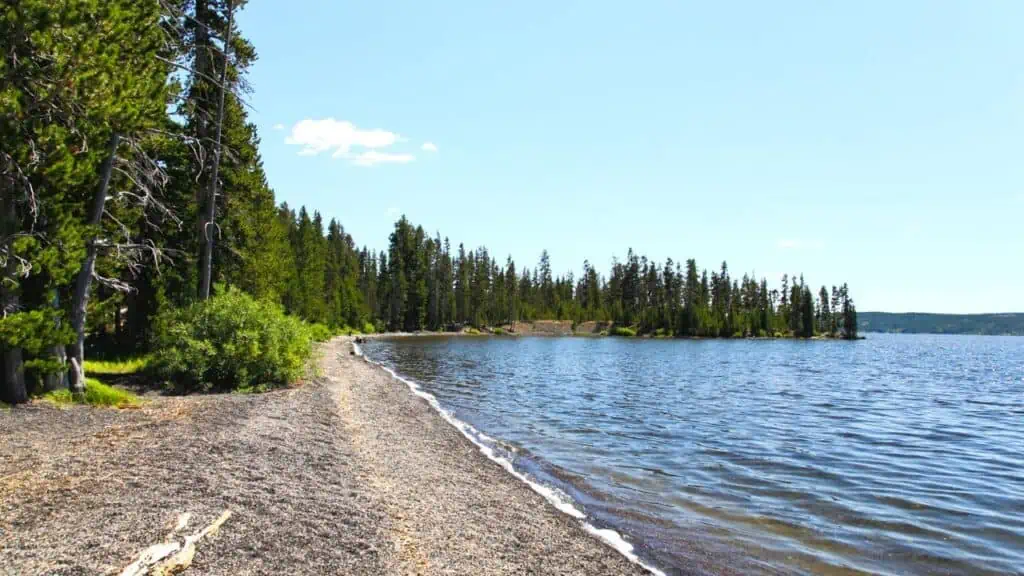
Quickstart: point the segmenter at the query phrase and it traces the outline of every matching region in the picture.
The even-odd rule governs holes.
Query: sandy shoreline
[[[141,410],[119,411],[77,407],[64,410],[35,405],[0,413],[0,574],[102,574],[119,572],[143,549],[164,539],[180,513],[192,512],[196,529],[208,523],[226,509],[234,513],[218,534],[200,544],[190,574],[646,574],[644,570],[586,532],[581,522],[556,510],[549,502],[480,453],[479,449],[398,380],[350,353],[350,339],[340,338],[324,345],[321,377],[301,387],[259,395],[222,395],[156,399]]]

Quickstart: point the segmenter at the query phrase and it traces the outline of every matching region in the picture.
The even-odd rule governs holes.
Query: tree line
[[[429,236],[421,226],[413,226],[404,216],[395,224],[387,250],[376,252],[358,248],[340,224],[332,220],[326,234],[318,212],[311,219],[304,207],[296,214],[285,205],[281,209],[281,223],[287,226],[295,261],[295,278],[278,277],[286,308],[310,321],[359,327],[370,324],[379,331],[449,330],[469,326],[480,328],[542,319],[607,322],[636,328],[637,332],[684,337],[824,336],[857,338],[856,308],[846,285],[813,291],[802,276],[782,276],[781,287],[769,289],[766,279],[743,274],[741,278],[731,278],[726,261],[716,270],[699,269],[695,261],[655,263],[629,249],[625,261],[613,260],[607,277],[585,260],[581,276],[553,275],[548,252],[544,251],[535,267],[518,269],[510,255],[502,264],[483,247],[467,250],[463,244],[453,247],[448,237]]]
[[[708,273],[691,260],[656,264],[631,252],[605,276],[587,261],[580,277],[553,275],[546,251],[533,269],[518,269],[510,256],[501,264],[485,248],[467,249],[400,218],[384,251],[361,249],[338,221],[323,222],[319,212],[279,205],[263,171],[257,128],[248,120],[246,72],[258,56],[233,17],[247,0],[12,0],[0,12],[0,306],[0,400],[22,403],[33,388],[82,390],[86,354],[140,352],[150,347],[154,318],[163,310],[187,307],[223,287],[234,287],[308,321],[367,330],[436,330],[468,325],[482,327],[538,319],[599,320],[677,336],[830,335],[856,337],[855,309],[846,286],[813,292],[802,280],[784,278],[781,288],[769,290],[765,280],[731,278],[725,265]]]

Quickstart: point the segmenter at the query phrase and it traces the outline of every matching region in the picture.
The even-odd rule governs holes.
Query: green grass
[[[471,335],[479,335],[482,333],[476,328],[471,327],[465,331],[466,334]]]
[[[101,361],[87,360],[83,363],[87,374],[113,375],[125,375],[138,373],[144,371],[148,366],[150,362],[150,356],[142,356],[116,361]]]
[[[612,329],[611,334],[612,336],[629,337],[635,337],[637,333],[634,329],[626,327],[617,326]]]
[[[493,329],[492,333],[495,335],[502,335],[506,334],[506,332],[503,328],[499,327],[497,327]]]
[[[83,395],[74,395],[68,389],[54,391],[44,394],[41,399],[46,402],[59,406],[65,406],[75,404],[85,404],[95,406],[102,406],[122,408],[136,406],[141,403],[141,399],[130,392],[104,384],[93,378],[86,378],[86,389]]]

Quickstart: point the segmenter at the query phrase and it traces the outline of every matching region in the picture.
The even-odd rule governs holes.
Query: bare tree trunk
[[[227,80],[227,72],[232,31],[233,7],[232,1],[228,0],[227,4],[228,14],[223,53],[223,65],[220,76],[219,95],[213,166],[206,200],[205,213],[200,231],[202,235],[203,245],[201,259],[199,298],[203,300],[209,299],[212,277],[212,263],[215,232],[216,194],[220,159],[225,97],[225,88]]]
[[[2,272],[3,277],[0,281],[0,314],[6,315],[17,311],[19,298],[14,282],[16,276],[17,262],[14,253],[14,237],[18,230],[17,221],[17,212],[12,191],[8,190],[4,192],[2,211],[0,213],[0,237],[8,237],[6,249],[7,262]],[[24,378],[22,348],[2,346],[2,356],[0,356],[0,399],[8,403],[15,404],[27,402],[27,391]]]
[[[61,389],[65,389],[69,387],[69,380],[66,369],[59,372],[45,375],[44,386],[45,391],[51,391]],[[50,353],[60,364],[66,366],[66,351],[63,345],[58,344],[51,348]],[[60,290],[54,290],[53,308],[59,309],[60,305]],[[60,321],[58,318],[57,323],[59,328]]]
[[[90,236],[86,243],[86,254],[76,280],[75,289],[72,304],[71,322],[77,338],[68,356],[72,365],[70,388],[73,393],[85,393],[84,354],[85,326],[89,290],[93,276],[98,249],[95,236]],[[98,226],[101,222],[117,149],[120,142],[120,133],[114,133],[111,137],[108,156],[101,167],[101,182],[94,195],[92,208],[87,225]]]

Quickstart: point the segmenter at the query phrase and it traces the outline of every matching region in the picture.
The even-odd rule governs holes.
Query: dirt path
[[[555,510],[551,504],[482,455],[477,447],[439,416],[425,401],[414,396],[406,386],[381,370],[348,353],[349,344],[335,340],[325,361],[326,376],[338,384],[343,421],[357,458],[369,471],[374,492],[380,495],[392,524],[391,536],[396,552],[392,574],[556,574],[560,575],[641,574],[645,572],[585,532],[579,522]]]
[[[205,526],[227,508],[234,514],[217,535],[200,544],[193,566],[186,574],[385,574],[390,550],[378,546],[390,533],[378,502],[361,481],[365,477],[354,460],[350,442],[340,425],[335,388],[321,382],[263,395],[224,395],[158,399],[143,410],[123,411],[83,408],[61,410],[34,405],[0,413],[0,574],[103,574],[122,569],[144,548],[163,539],[180,512],[192,512],[194,527]]]
[[[639,574],[644,572],[584,532],[579,523],[557,512],[550,504],[491,462],[403,384],[349,354],[350,343],[339,339],[324,347],[323,377],[302,387],[259,395],[223,395],[157,399],[140,410],[119,411],[78,407],[62,410],[36,404],[0,412],[0,574],[116,574],[144,548],[163,539],[180,513],[192,512],[194,528],[206,525],[227,508],[234,513],[221,531],[201,544],[189,574]]]

